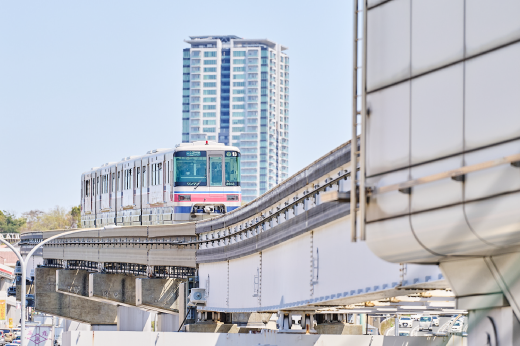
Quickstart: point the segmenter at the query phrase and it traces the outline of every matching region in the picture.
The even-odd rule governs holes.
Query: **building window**
[[[245,123],[245,119],[233,119],[232,122],[232,124],[237,125],[243,124]]]
[[[245,89],[235,89],[234,91],[233,89],[233,94],[245,94]]]
[[[200,112],[192,112],[191,115],[192,118],[198,118],[200,116]]]
[[[248,96],[248,101],[251,102],[257,102],[258,100],[258,96]]]
[[[246,64],[246,59],[233,59],[233,64],[237,64],[238,65],[242,64]]]
[[[234,74],[233,77],[233,79],[245,79],[245,74],[240,74],[238,75]]]
[[[200,109],[200,105],[198,104],[192,104],[191,107],[192,110],[195,110]]]
[[[233,56],[236,57],[244,57],[246,56],[246,52],[244,51],[233,51]]]
[[[243,127],[232,127],[232,132],[244,132],[245,130],[245,128]]]
[[[192,80],[199,80],[200,78],[200,74],[192,74],[191,77]]]
[[[243,102],[245,101],[245,97],[233,97],[233,102]]]
[[[205,95],[216,95],[216,90],[204,90],[203,93]]]
[[[200,87],[200,82],[192,82],[191,85],[193,87]]]
[[[205,52],[204,53],[204,57],[215,57],[217,56],[217,52],[215,51],[207,51]]]
[[[200,51],[192,51],[191,54],[192,57],[200,57]]]
[[[238,67],[233,67],[233,72],[244,72],[245,70],[245,66],[242,66]]]
[[[213,128],[203,128],[203,132],[216,132],[216,129],[212,127]]]
[[[248,81],[248,86],[256,86],[258,85],[258,81]]]
[[[245,109],[245,105],[241,104],[243,105],[233,105],[232,108],[235,109]]]
[[[233,82],[233,86],[236,87],[243,87],[245,86],[245,82]]]
[[[234,117],[245,117],[245,112],[233,112],[232,115]]]
[[[204,99],[203,97],[203,102],[216,102],[216,98],[214,97],[205,97]]]
[[[199,59],[192,59],[191,61],[191,65],[200,65],[200,61],[202,60]]]
[[[216,120],[203,120],[203,125],[216,125]]]
[[[211,67],[209,68],[205,67],[204,70],[204,72],[217,72],[217,68],[215,67]],[[199,69],[200,71],[200,68]]]
[[[204,112],[203,115],[203,117],[216,117],[216,113],[214,112]]]
[[[203,78],[205,80],[212,80],[217,79],[216,77],[218,76],[214,75],[204,75]]]
[[[217,60],[204,60],[204,65],[215,65],[217,64]]]
[[[191,97],[191,102],[193,103],[200,102],[200,97]]]
[[[216,109],[216,105],[204,105],[203,108],[205,110],[211,110]]]
[[[216,82],[204,82],[203,85],[203,87],[207,88],[212,87],[216,87]]]
[[[208,136],[207,139],[211,141],[212,139],[213,141],[216,140],[216,136]]]
[[[200,94],[200,89],[192,89],[191,92],[192,95],[196,95]]]

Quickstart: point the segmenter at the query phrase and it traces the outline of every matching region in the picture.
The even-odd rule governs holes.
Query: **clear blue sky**
[[[290,105],[290,175],[296,172],[327,152],[350,139],[352,17],[350,0],[313,1],[295,0],[250,2],[244,1],[114,1],[50,1],[0,1],[0,210],[7,210],[18,214],[33,209],[47,210],[57,205],[69,208],[80,203],[80,177],[82,172],[106,162],[119,160],[125,156],[142,154],[153,148],[173,147],[181,141],[182,49],[188,46],[184,42],[190,35],[229,34],[247,38],[266,38],[287,46],[291,64]]]

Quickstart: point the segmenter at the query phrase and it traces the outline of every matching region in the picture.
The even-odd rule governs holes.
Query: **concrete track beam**
[[[134,276],[122,274],[114,274],[92,273],[89,276],[89,297],[92,299],[117,305],[123,305],[129,307],[136,307],[136,277]]]
[[[88,298],[89,296],[89,272],[86,270],[72,270],[60,269],[56,271],[56,291],[60,293],[71,294]]]
[[[35,310],[53,315],[80,322],[99,325],[110,324],[116,324],[117,310],[116,306],[86,299],[80,296],[76,296],[62,293],[56,291],[56,268],[50,268],[40,267],[35,270],[36,277],[35,280]]]

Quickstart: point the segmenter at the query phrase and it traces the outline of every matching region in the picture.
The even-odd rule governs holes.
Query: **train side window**
[[[210,156],[209,160],[210,164],[210,186],[222,186],[222,157],[220,156]]]
[[[136,188],[139,188],[140,184],[139,186],[140,173],[140,169],[138,166],[136,169]]]
[[[142,167],[143,181],[143,187],[147,187],[147,179],[146,170],[146,166],[144,166]]]
[[[88,197],[89,197],[90,187],[90,182],[91,181],[87,180],[85,182],[85,196]]]
[[[112,181],[111,192],[114,192],[115,180],[115,174],[112,174]]]
[[[121,177],[120,171],[118,171],[117,174],[117,181],[118,179],[117,188],[117,192],[119,192],[120,191]]]

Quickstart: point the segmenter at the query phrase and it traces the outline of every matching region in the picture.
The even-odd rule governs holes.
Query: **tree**
[[[10,213],[6,211],[0,211],[0,232],[5,233],[19,233],[21,228],[26,224],[26,219],[22,217],[20,218],[16,218],[15,215]]]
[[[81,216],[81,210],[80,206],[73,206],[70,211],[62,207],[57,206],[46,212],[38,210],[32,210],[21,215],[27,220],[27,223],[23,229],[23,231],[41,231],[61,229],[70,229],[79,227]]]
[[[73,219],[74,223],[73,227],[71,228],[81,228],[81,206],[73,206],[70,213]]]

